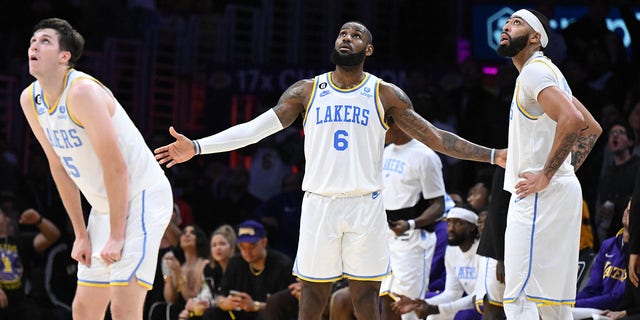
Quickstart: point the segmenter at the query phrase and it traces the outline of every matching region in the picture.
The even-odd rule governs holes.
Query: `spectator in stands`
[[[164,275],[164,298],[169,308],[156,307],[151,314],[152,319],[165,319],[167,312],[170,318],[175,319],[184,308],[187,301],[192,298],[199,296],[212,298],[212,294],[206,283],[204,273],[205,266],[209,263],[208,258],[210,254],[208,236],[197,226],[191,225],[185,227],[180,238],[180,249],[178,252],[170,251],[164,255],[163,263],[166,263],[168,273]],[[184,261],[178,258],[184,256]]]
[[[470,210],[459,207],[455,207],[448,212],[447,221],[449,246],[445,255],[445,262],[447,275],[445,289],[442,293],[426,300],[420,299],[412,299],[400,294],[395,294],[399,299],[391,305],[396,314],[403,314],[413,311],[422,319],[427,316],[431,320],[452,319],[458,311],[473,307],[473,295],[477,277],[478,259],[476,252],[478,244],[477,214]]]
[[[38,212],[32,209],[25,210],[20,216],[18,222],[23,225],[34,226],[38,228],[38,233],[34,235],[23,233],[18,233],[15,224],[16,217],[12,217],[6,214],[4,210],[0,208],[0,255],[2,259],[2,268],[0,268],[0,319],[43,319],[43,314],[41,308],[27,297],[25,290],[24,257],[30,256],[35,253],[42,253],[56,242],[60,236],[60,231],[51,221],[45,218]]]
[[[488,207],[490,198],[490,193],[491,191],[486,183],[482,181],[478,181],[469,191],[466,201],[472,207],[474,211],[479,212],[483,211]]]
[[[238,224],[238,245],[241,255],[231,258],[226,271],[223,276],[220,290],[215,302],[215,306],[206,310],[202,318],[207,320],[232,319],[242,320],[257,319],[262,313],[266,306],[267,297],[271,294],[286,288],[295,281],[291,273],[293,264],[290,258],[280,252],[267,247],[267,238],[264,226],[255,220],[248,220]]]
[[[600,242],[614,236],[621,227],[622,216],[628,200],[633,191],[636,174],[640,165],[640,157],[636,156],[632,154],[635,138],[634,132],[626,122],[621,121],[612,123],[608,130],[608,145],[614,155],[614,162],[605,170],[605,174],[601,177],[599,185],[598,204],[596,215],[596,221],[598,238]]]
[[[622,224],[623,228],[619,230],[616,236],[609,238],[602,242],[600,249],[592,265],[589,281],[586,287],[577,293],[575,306],[572,310],[573,318],[578,319],[588,318],[593,314],[600,314],[604,310],[613,310],[621,303],[625,290],[625,282],[627,278],[627,264],[629,233],[628,227],[630,207],[631,202],[628,200],[622,219]]]
[[[179,315],[179,319],[198,319],[203,314],[204,310],[212,306],[216,295],[221,284],[222,277],[227,268],[229,260],[234,256],[235,252],[237,237],[233,228],[228,225],[222,225],[213,232],[210,242],[211,257],[209,259],[210,263],[205,266],[203,273],[213,299],[209,299],[200,295],[194,298],[189,299],[186,303],[185,309]]]

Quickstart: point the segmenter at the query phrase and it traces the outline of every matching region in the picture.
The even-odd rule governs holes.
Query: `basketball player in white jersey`
[[[103,319],[107,306],[110,302],[112,319],[141,319],[146,292],[153,284],[160,240],[171,217],[173,203],[170,185],[141,135],[111,92],[94,78],[73,68],[82,52],[84,41],[81,35],[65,20],[53,18],[40,21],[34,28],[28,52],[30,74],[37,79],[21,93],[20,102],[27,121],[48,158],[51,172],[73,227],[75,238],[71,256],[78,261],[78,285],[72,308],[74,319]],[[86,225],[83,215],[80,192],[85,196],[92,208]]]
[[[503,188],[512,193],[508,214],[505,238],[505,287],[503,303],[507,318],[528,320],[549,319],[572,319],[570,307],[575,300],[582,198],[580,184],[574,172],[584,161],[602,130],[586,108],[574,97],[562,73],[542,52],[549,40],[549,27],[547,17],[534,10],[521,9],[515,12],[505,23],[497,51],[501,56],[511,57],[515,67],[520,71],[511,105],[508,144],[509,151]]]
[[[391,116],[401,129],[436,151],[464,159],[502,164],[506,161],[506,150],[489,149],[469,142],[449,132],[438,129],[415,112],[407,95],[397,87],[363,71],[365,58],[373,54],[372,35],[364,25],[358,22],[347,22],[340,28],[331,57],[336,70],[309,79],[301,80],[290,86],[280,98],[276,106],[251,121],[237,125],[212,136],[192,141],[170,128],[171,134],[177,141],[155,150],[157,160],[169,167],[188,160],[197,154],[230,151],[258,141],[290,125],[300,116],[304,118],[306,168],[302,188],[306,193],[303,200],[299,244],[293,272],[302,280],[299,319],[320,319],[330,293],[331,282],[345,277],[350,279],[350,290],[356,313],[363,319],[380,319],[378,308],[380,280],[389,273],[389,258],[386,234],[387,223],[380,193],[382,188],[382,163],[387,117]]]
[[[427,299],[420,298],[412,299],[397,292],[398,300],[392,304],[392,309],[399,314],[405,314],[410,311],[415,312],[420,319],[435,320],[453,320],[459,312],[473,307],[473,294],[477,281],[479,257],[476,253],[479,241],[477,224],[478,218],[477,213],[462,207],[454,207],[447,214],[447,236],[448,246],[445,254],[446,282],[444,291],[439,294]]]
[[[396,125],[391,117],[387,117],[388,130],[386,136],[386,144],[383,156],[383,179],[384,187],[382,194],[389,227],[387,231],[392,275],[382,280],[380,293],[383,319],[419,319],[413,311],[399,316],[392,311],[391,304],[394,300],[393,292],[412,298],[423,298],[427,290],[432,261],[436,244],[435,223],[442,218],[445,208],[444,194],[445,188],[442,173],[442,163],[437,154],[423,144],[409,136]]]

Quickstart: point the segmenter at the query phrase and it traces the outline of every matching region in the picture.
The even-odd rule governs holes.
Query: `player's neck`
[[[471,249],[475,241],[475,239],[468,239],[459,245],[460,249],[462,252],[466,252]]]
[[[516,68],[520,73],[525,64],[535,53],[535,52],[539,51],[539,47],[537,46],[529,45],[521,50],[520,52],[513,57],[512,58],[513,63]]]
[[[335,71],[331,74],[332,82],[337,86],[342,89],[347,89],[352,88],[360,84],[364,78],[365,74],[363,70],[361,65],[357,66],[351,67],[337,66]]]
[[[49,102],[57,101],[59,96],[61,95],[65,87],[65,80],[68,73],[70,69],[60,69],[53,72],[38,76],[37,78],[38,82],[44,93],[45,99]]]

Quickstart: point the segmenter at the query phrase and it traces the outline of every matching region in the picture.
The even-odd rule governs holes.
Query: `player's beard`
[[[339,66],[355,66],[361,64],[365,58],[366,48],[359,52],[353,53],[342,53],[334,48],[330,56],[331,62]]]
[[[524,35],[514,38],[510,38],[508,45],[500,45],[497,49],[497,54],[504,57],[513,57],[518,54],[521,50],[525,48],[528,42],[529,35]]]
[[[458,246],[464,242],[465,241],[465,237],[458,234],[454,234],[454,237],[450,239],[449,237],[447,240],[447,242],[449,246]]]

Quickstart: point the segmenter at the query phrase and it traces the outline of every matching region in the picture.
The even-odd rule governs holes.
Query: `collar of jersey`
[[[340,88],[332,82],[332,76],[333,72],[329,72],[327,76],[329,84],[331,87],[333,89],[340,92],[345,92],[345,93],[354,91],[359,89],[368,81],[370,77],[369,73],[365,72],[365,75],[363,79],[359,84],[352,88],[344,89]]]

